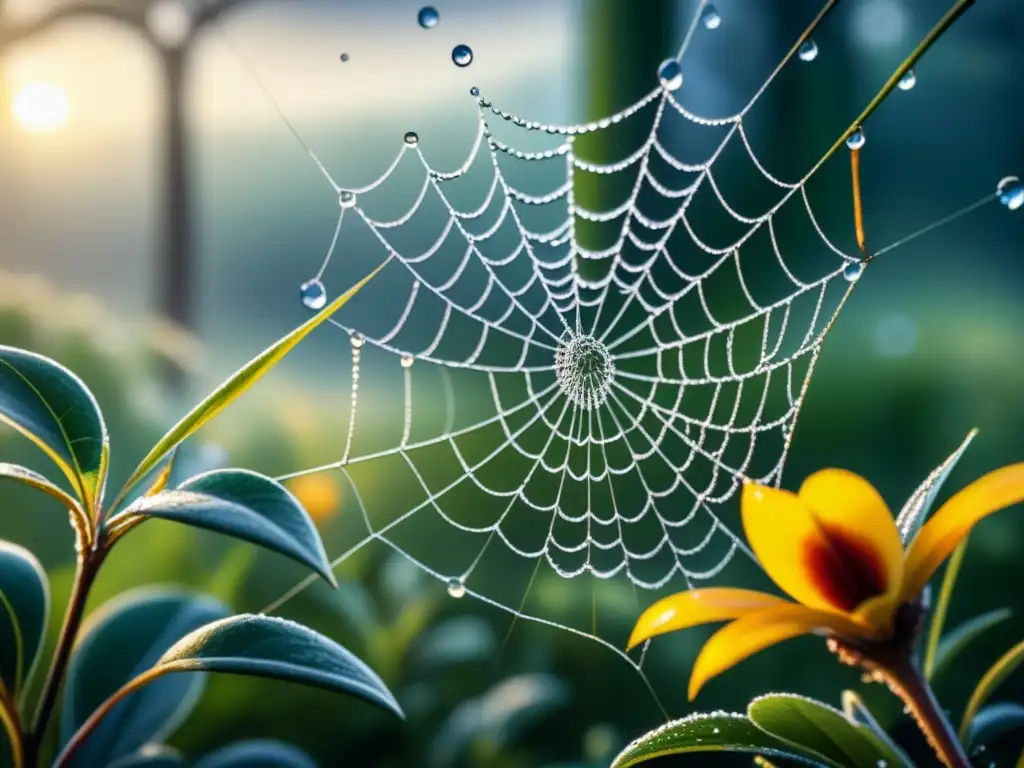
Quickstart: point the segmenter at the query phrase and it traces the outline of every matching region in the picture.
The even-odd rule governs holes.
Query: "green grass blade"
[[[391,257],[309,320],[269,347],[241,368],[184,417],[162,437],[135,470],[121,491],[121,497],[151,471],[159,461],[178,445],[205,425],[254,384],[311,332],[325,321],[340,308],[382,269],[389,263]]]
[[[1024,641],[1021,641],[1006,652],[1000,659],[996,661],[982,677],[970,698],[964,712],[959,731],[961,741],[965,740],[972,721],[980,709],[998,687],[1024,660]]]
[[[952,555],[947,564],[938,600],[930,623],[923,664],[923,670],[925,678],[930,680],[934,672],[936,656],[939,646],[946,617],[951,599],[952,593],[964,559],[969,537],[965,536]]]

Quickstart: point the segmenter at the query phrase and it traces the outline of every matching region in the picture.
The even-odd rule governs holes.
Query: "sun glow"
[[[67,122],[69,114],[69,102],[65,89],[53,82],[34,82],[22,86],[15,94],[12,101],[12,110],[17,123],[25,130],[34,133],[52,133],[62,128]]]

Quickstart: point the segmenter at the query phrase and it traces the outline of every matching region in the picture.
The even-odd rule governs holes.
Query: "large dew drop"
[[[415,358],[410,354],[403,354],[400,359],[402,368],[411,368],[415,361]]]
[[[454,47],[451,55],[453,63],[460,67],[467,67],[472,63],[474,54],[471,48],[467,45],[463,44],[459,44]]]
[[[712,30],[716,29],[721,26],[722,20],[721,16],[714,5],[708,4],[702,13],[701,19],[705,29]]]
[[[362,333],[356,332],[350,336],[350,342],[351,346],[355,349],[361,349],[365,344],[365,337]]]
[[[863,272],[864,263],[860,261],[855,262],[850,262],[843,268],[843,276],[847,281],[852,283],[858,281]]]
[[[681,87],[683,83],[683,75],[680,63],[674,59],[667,59],[659,66],[658,75],[662,87],[669,91],[674,91]]]
[[[348,53],[341,53],[339,58],[342,63],[345,63],[349,61],[350,57]]]
[[[1024,185],[1018,177],[1014,176],[1008,176],[1000,181],[997,188],[997,195],[1000,203],[1011,211],[1020,209],[1024,204]]]
[[[813,40],[809,39],[802,43],[798,51],[798,56],[802,61],[807,62],[813,61],[818,55],[818,46]]]
[[[913,89],[917,81],[916,75],[913,69],[910,69],[902,76],[898,82],[898,87],[900,90],[907,91]]]
[[[354,207],[356,203],[356,197],[354,193],[348,190],[343,190],[339,192],[339,206],[344,209]]]
[[[466,592],[466,588],[464,582],[461,578],[453,577],[448,580],[447,585],[447,591],[450,596],[454,598],[462,598]]]
[[[418,11],[418,22],[421,27],[425,29],[429,29],[435,27],[439,21],[439,14],[436,8],[429,6],[425,6]]]
[[[849,149],[854,150],[859,150],[866,144],[866,138],[862,128],[856,128],[849,136],[846,140],[846,143]]]
[[[419,142],[419,138],[418,133],[411,131],[405,133],[404,142],[407,146],[414,147],[418,146]]]
[[[312,310],[321,310],[326,304],[326,291],[324,286],[319,279],[314,278],[302,284],[300,288],[300,294],[303,305]]]

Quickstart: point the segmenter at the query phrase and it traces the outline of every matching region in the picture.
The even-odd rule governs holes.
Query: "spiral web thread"
[[[566,580],[589,576],[597,583],[626,579],[637,610],[654,601],[637,593],[690,588],[719,574],[737,553],[754,560],[726,506],[744,478],[778,486],[797,416],[821,345],[862,270],[861,255],[847,255],[828,238],[817,221],[805,186],[822,163],[794,182],[770,174],[754,152],[743,121],[835,3],[827,4],[739,113],[710,119],[688,111],[677,92],[659,85],[633,105],[598,122],[572,126],[542,126],[499,111],[478,94],[479,128],[465,163],[451,171],[432,168],[412,135],[381,177],[359,188],[343,188],[309,152],[339,197],[340,213],[326,257],[310,286],[315,289],[332,261],[344,257],[346,232],[359,226],[391,263],[355,300],[371,301],[381,328],[354,327],[341,316],[332,322],[349,334],[352,359],[349,418],[337,462],[284,477],[339,470],[367,533],[334,561],[335,567],[372,541],[382,542],[446,585],[453,596],[468,595],[520,617],[596,640],[627,660],[642,675],[646,646],[634,657],[623,651],[625,636],[601,637],[595,614],[589,627],[525,609],[541,567]],[[744,215],[729,203],[714,172],[722,156],[737,149],[774,192],[774,201],[758,215]],[[613,163],[591,163],[575,153],[576,138],[650,115],[651,131],[638,149]],[[400,423],[391,435],[362,409],[372,357],[382,371],[402,372],[401,391],[387,407]],[[398,217],[373,217],[367,202],[409,163],[423,174],[413,204]],[[635,174],[631,192],[622,203],[594,211],[575,201],[578,182]],[[706,242],[692,213],[701,195],[737,229],[722,246]],[[685,160],[669,144],[680,126],[721,133],[702,161]],[[796,258],[784,257],[780,219],[800,217],[820,246]],[[434,240],[401,244],[401,235],[432,206],[442,223]],[[509,180],[522,167],[556,169],[545,192],[532,193]],[[499,128],[550,141],[546,148],[524,150],[495,136]],[[607,247],[591,248],[576,236],[581,223],[614,232]],[[472,177],[484,180],[475,204],[456,204],[456,186]],[[700,2],[676,59],[681,62],[707,8]],[[375,502],[382,481],[408,495]],[[311,577],[266,608],[272,613],[312,582]],[[605,267],[603,278],[581,275],[580,260]],[[442,548],[425,546],[440,526],[449,537]],[[524,579],[506,579],[516,559],[527,564]],[[534,225],[547,213],[554,225]],[[418,399],[417,378],[429,398]]]

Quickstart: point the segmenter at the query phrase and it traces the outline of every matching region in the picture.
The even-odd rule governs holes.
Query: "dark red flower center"
[[[885,593],[887,586],[887,575],[882,561],[876,549],[868,540],[840,527],[820,524],[823,536],[810,541],[804,551],[805,563],[816,585],[827,600],[840,610],[851,612],[866,601]]]

